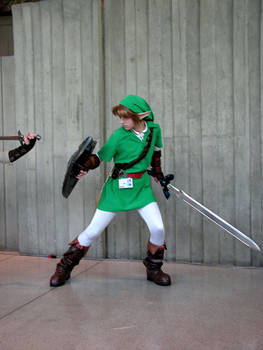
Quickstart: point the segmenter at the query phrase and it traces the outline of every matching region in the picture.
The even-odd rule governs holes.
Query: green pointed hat
[[[149,121],[153,121],[154,119],[154,115],[148,103],[142,98],[138,96],[134,95],[127,95],[125,98],[120,101],[120,104],[124,106],[132,111],[136,113],[141,113],[149,111],[151,111],[152,112],[148,115],[150,116],[145,117],[144,120]]]

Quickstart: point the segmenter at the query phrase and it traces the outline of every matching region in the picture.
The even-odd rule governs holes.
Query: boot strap
[[[151,258],[150,260],[151,262],[156,264],[157,263],[162,263],[163,260],[159,259],[153,259]]]
[[[148,269],[153,270],[157,270],[161,269],[161,268],[163,264],[163,262],[154,262],[148,258],[147,257],[144,261],[144,263],[147,268]]]

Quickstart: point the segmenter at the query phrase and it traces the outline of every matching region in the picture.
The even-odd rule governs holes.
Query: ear
[[[141,120],[150,115],[151,113],[151,111],[146,111],[148,112],[139,113],[137,114],[140,120]]]

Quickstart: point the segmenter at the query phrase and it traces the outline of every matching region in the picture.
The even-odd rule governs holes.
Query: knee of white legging
[[[150,241],[151,243],[156,245],[161,246],[164,244],[165,238],[165,234],[163,226],[158,226],[160,227],[155,227],[150,233]]]
[[[94,234],[86,233],[85,231],[83,232],[78,236],[78,240],[80,244],[80,245],[85,246],[89,246],[95,241],[99,234],[100,233],[92,233]]]

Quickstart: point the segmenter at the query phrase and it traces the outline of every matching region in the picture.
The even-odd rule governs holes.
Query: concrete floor
[[[258,269],[223,267],[212,267],[171,263],[165,265],[165,271],[171,274],[174,283],[168,287],[160,287],[146,280],[144,267],[141,262],[83,260],[73,273],[71,281],[61,288],[49,288],[49,278],[54,270],[57,259],[22,256],[9,252],[0,252],[0,350],[78,350],[82,349],[105,350],[263,350],[263,269]]]

